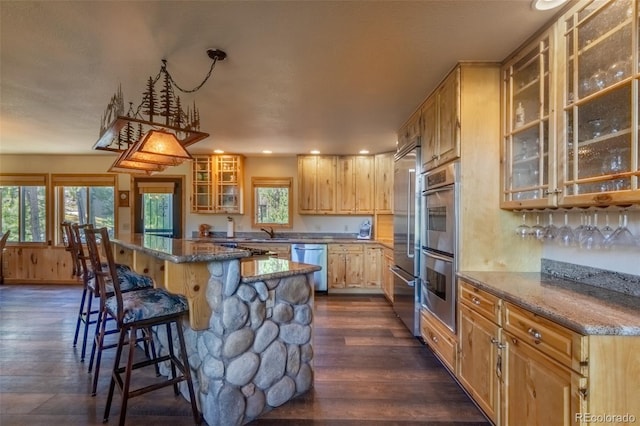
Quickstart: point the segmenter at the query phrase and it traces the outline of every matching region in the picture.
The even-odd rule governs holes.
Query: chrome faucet
[[[273,239],[275,235],[275,233],[272,227],[269,227],[269,230],[265,229],[266,228],[262,228],[259,230],[266,232],[269,236],[269,238]]]

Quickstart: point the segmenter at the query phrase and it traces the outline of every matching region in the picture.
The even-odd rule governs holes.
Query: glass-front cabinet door
[[[550,35],[549,32],[531,44],[503,66],[503,97],[502,188],[501,208],[529,208],[553,206],[556,202],[555,173],[555,152],[554,123],[551,107],[551,54]]]
[[[560,23],[560,29],[564,31],[565,71],[563,98],[563,142],[560,147],[559,203],[564,206],[621,204],[640,201],[639,185],[638,112],[638,16],[634,0],[614,0],[585,2],[564,16]]]

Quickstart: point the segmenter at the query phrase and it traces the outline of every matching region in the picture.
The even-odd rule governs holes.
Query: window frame
[[[59,246],[63,245],[63,241],[62,232],[59,225],[64,219],[65,215],[65,210],[62,201],[65,187],[83,187],[87,188],[96,187],[111,187],[113,190],[113,210],[114,222],[112,233],[113,236],[117,236],[118,224],[118,209],[117,205],[118,191],[118,176],[115,174],[51,174],[51,183],[52,193],[54,194],[53,207],[55,211],[53,228],[55,237],[55,245]],[[90,202],[90,196],[87,199],[87,215],[91,211]]]
[[[293,177],[251,177],[251,202],[252,228],[258,228],[268,226],[274,228],[287,229],[293,227],[293,204],[294,200],[293,189]],[[257,222],[258,215],[256,201],[256,190],[259,188],[286,188],[288,191],[288,221],[286,224]]]
[[[9,237],[7,244],[14,245],[45,246],[50,243],[51,236],[50,203],[50,184],[49,174],[43,173],[0,173],[0,186],[15,186],[20,188],[33,186],[38,187],[44,187],[45,192],[44,197],[45,204],[44,209],[45,218],[44,241],[24,241],[20,240],[20,236],[24,233],[20,231],[23,221],[20,216],[23,212],[19,206],[18,218],[19,228],[17,241],[13,240],[13,232]],[[19,189],[19,195],[23,191]]]

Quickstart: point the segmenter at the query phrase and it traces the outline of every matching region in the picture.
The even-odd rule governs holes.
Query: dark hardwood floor
[[[315,303],[314,351],[315,380],[313,389],[306,394],[272,411],[250,425],[333,425],[337,426],[392,425],[489,425],[485,418],[428,349],[412,336],[395,316],[391,307],[382,296],[335,296],[317,295]],[[4,426],[15,425],[101,425],[106,396],[113,349],[105,352],[97,396],[90,397],[91,375],[86,372],[87,364],[79,361],[79,348],[71,347],[81,288],[69,286],[49,286],[1,285],[0,290],[0,424]],[[192,425],[189,404],[181,397],[175,397],[170,387],[131,400],[127,414],[127,425]],[[117,423],[120,399],[116,392],[109,424]]]

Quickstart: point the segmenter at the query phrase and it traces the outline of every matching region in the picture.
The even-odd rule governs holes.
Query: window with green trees
[[[1,233],[11,232],[7,241],[16,242],[46,242],[46,214],[47,209],[46,202],[46,187],[43,180],[42,185],[15,185],[7,184],[6,186],[0,177],[0,196],[2,205],[1,224]]]
[[[274,227],[292,227],[292,178],[270,178],[252,177],[252,202],[253,226],[262,226],[266,225]]]

